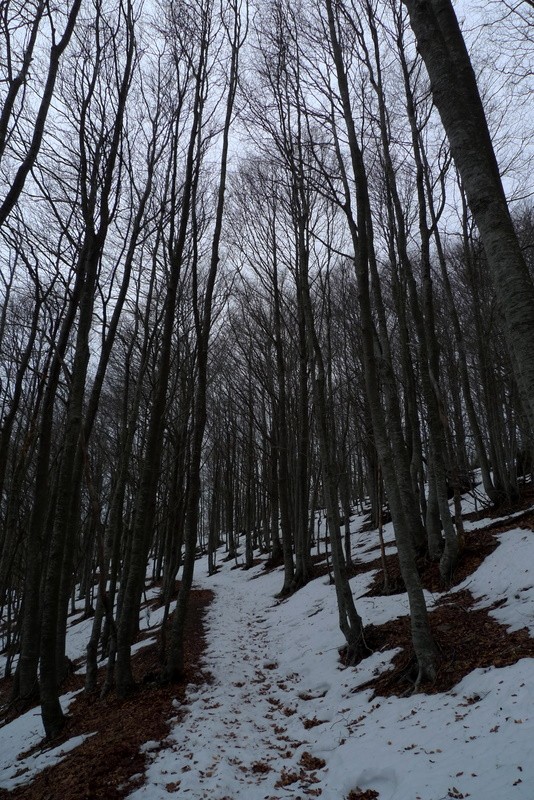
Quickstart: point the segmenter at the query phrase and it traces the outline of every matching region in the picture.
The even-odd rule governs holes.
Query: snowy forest
[[[466,659],[463,672],[451,668],[450,649],[524,663],[526,684],[534,678],[533,506],[534,452],[534,80],[534,3],[530,0],[489,0],[481,4],[425,0],[2,0],[0,18],[0,751],[33,708],[38,748],[74,737],[65,692],[79,692],[80,715],[134,720],[137,707],[165,718],[176,715],[170,700],[191,686],[216,698],[210,652],[223,659],[234,687],[255,679],[238,677],[258,635],[266,642],[256,653],[263,670],[280,670],[284,653],[297,652],[300,628],[330,656],[295,705],[323,700],[323,683],[361,673],[361,686],[377,678],[399,703],[431,702],[475,670],[498,664]],[[262,754],[250,769],[259,786],[182,784],[175,779],[137,791],[139,800],[177,795],[218,800],[316,796],[336,800],[533,797],[534,769],[527,756],[507,785],[459,788],[459,777],[430,792],[423,771],[409,785],[387,784],[390,773],[344,780],[347,755],[329,785],[305,778],[325,767],[317,711],[297,770],[269,767]],[[29,784],[49,763],[22,778],[0,759],[0,797],[110,799],[129,796],[148,759],[142,738],[135,746],[145,760],[107,784]],[[523,573],[486,605],[503,613],[514,597],[526,602],[521,625],[513,615],[496,621],[473,602],[478,579]],[[454,597],[459,616],[435,617],[438,601]],[[150,647],[139,647],[150,609],[157,634]],[[208,725],[198,751],[230,735]],[[275,639],[263,628],[269,607],[280,609]],[[498,538],[511,530],[529,537],[515,547]],[[484,692],[474,680],[465,705],[477,705]],[[524,736],[534,733],[532,698],[513,714],[532,712]],[[11,759],[31,745],[22,733]],[[93,737],[102,759],[113,748]],[[373,761],[373,733],[367,732],[368,761]],[[376,685],[364,701],[375,712]],[[312,616],[329,603],[329,620]],[[277,686],[301,669],[287,667]],[[468,645],[473,628],[487,636]],[[397,649],[405,660],[390,672]],[[73,624],[81,626],[73,656]]]

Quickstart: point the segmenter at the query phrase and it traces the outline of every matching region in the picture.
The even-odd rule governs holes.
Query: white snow
[[[36,775],[45,768],[61,761],[67,753],[78,746],[92,734],[74,737],[58,746],[21,757],[22,754],[32,749],[43,740],[43,731],[40,711],[35,707],[3,727],[0,719],[0,789],[12,789],[19,785],[27,783]],[[71,692],[61,697],[62,710],[67,711],[71,701],[80,692]]]
[[[172,794],[193,800],[282,800],[319,796],[324,800],[343,800],[352,789],[375,789],[381,800],[445,800],[462,797],[477,800],[534,800],[534,659],[522,659],[510,667],[477,669],[447,693],[373,699],[370,689],[357,689],[388,666],[395,651],[376,652],[355,668],[342,668],[337,654],[344,641],[338,627],[335,593],[326,576],[315,580],[281,603],[274,598],[283,583],[280,569],[266,574],[261,565],[246,572],[221,562],[218,574],[208,578],[205,560],[196,565],[196,584],[214,591],[215,597],[206,614],[207,648],[202,669],[212,674],[213,682],[188,688],[186,705],[174,701],[175,709],[185,710],[185,717],[175,718],[163,749],[153,741],[143,746],[149,760],[145,784],[130,795],[130,800],[167,800]],[[501,601],[491,613],[512,631],[526,626],[534,636],[534,533],[518,528],[499,535],[500,545],[465,582],[450,592],[468,587],[481,609]],[[25,781],[58,754],[47,752],[32,767],[35,771],[13,778],[23,763],[14,759],[42,735],[37,710],[0,729],[0,788],[9,788],[14,780]],[[407,613],[406,595],[364,598],[374,574],[373,570],[350,581],[363,622],[379,624]],[[357,533],[363,519],[353,519],[353,555],[368,563],[379,556],[377,531]],[[325,761],[325,766],[307,770],[299,763],[305,753]],[[154,627],[159,613],[153,611],[142,627]],[[390,549],[392,532],[390,524],[383,532]],[[439,598],[427,594],[429,607]],[[287,783],[291,773],[298,779]],[[306,754],[303,765],[311,764]]]
[[[467,588],[480,600],[476,607],[483,608],[497,602],[503,603],[500,607],[490,611],[490,614],[512,631],[527,627],[534,638],[534,589],[533,544],[534,532],[520,528],[498,535],[499,545],[495,551],[488,555],[474,575],[468,577],[458,588]]]
[[[208,642],[204,665],[213,673],[214,683],[188,692],[187,718],[174,726],[165,749],[155,754],[148,770],[146,784],[131,795],[130,800],[163,800],[173,791],[195,800],[302,798],[317,786],[326,800],[346,797],[355,788],[378,790],[380,800],[432,800],[461,796],[487,800],[531,800],[534,796],[534,706],[530,689],[534,679],[534,660],[524,659],[507,668],[475,670],[449,693],[371,700],[371,691],[356,688],[388,665],[393,653],[376,653],[354,669],[341,669],[337,652],[344,642],[338,630],[334,591],[325,578],[314,581],[281,604],[273,599],[282,584],[280,571],[265,575],[261,567],[247,573],[224,567],[215,577],[207,578],[201,567],[197,574],[199,584],[213,589],[216,597],[207,614]],[[500,535],[501,545],[465,583],[484,608],[499,599],[507,601],[492,613],[511,629],[534,625],[534,534],[518,529]],[[406,596],[362,598],[374,574],[370,572],[350,581],[364,622],[381,623],[407,613]],[[283,770],[300,775],[299,761],[304,751],[325,760],[325,768],[316,770],[317,785],[303,780],[277,788]],[[354,536],[354,554],[368,560],[372,549],[377,557],[376,531]],[[254,763],[270,766],[270,772],[254,772]],[[322,723],[306,728],[304,722],[316,720]],[[391,541],[391,526],[386,526],[386,541]],[[427,594],[429,606],[437,599]]]

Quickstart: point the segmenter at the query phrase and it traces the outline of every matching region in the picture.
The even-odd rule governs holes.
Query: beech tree
[[[480,233],[499,306],[505,321],[506,340],[512,356],[514,372],[531,426],[534,430],[534,287],[510,216],[488,127],[472,64],[452,4],[449,0],[404,0],[420,52],[429,74],[434,101],[441,117],[472,213]]]
[[[340,34],[344,11],[340,4],[327,1],[326,6],[326,20],[331,56],[336,74],[340,104],[348,142],[351,175],[355,188],[355,209],[344,163],[340,157],[339,164],[343,178],[344,206],[354,248],[361,318],[365,381],[377,450],[383,471],[389,506],[393,519],[401,571],[409,598],[413,643],[418,665],[418,674],[415,680],[416,687],[422,680],[431,679],[435,673],[436,651],[429,625],[427,611],[420,579],[415,560],[417,541],[417,530],[422,528],[414,502],[414,497],[406,461],[399,460],[405,450],[405,446],[390,360],[381,291],[376,270],[376,256],[373,245],[373,232],[367,172],[355,125],[344,54]],[[389,420],[389,432],[381,399],[377,353],[382,350],[385,394]],[[371,301],[371,288],[374,292],[378,309],[378,328],[383,332],[377,343]],[[411,527],[412,519],[415,523],[415,530]]]
[[[230,52],[229,57],[222,137],[213,231],[206,277],[202,293],[200,292],[198,274],[195,269],[193,276],[194,288],[193,302],[197,351],[197,368],[195,392],[193,399],[193,423],[187,501],[185,512],[184,540],[185,548],[183,574],[174,617],[165,674],[168,679],[175,679],[183,675],[184,628],[189,596],[192,584],[198,532],[201,485],[201,461],[207,413],[207,403],[208,359],[215,290],[221,256],[220,250],[225,207],[230,134],[239,75],[239,57],[248,29],[248,4],[239,0],[231,0],[221,11],[221,22]],[[204,32],[205,37],[209,37],[209,27]],[[205,11],[208,20],[209,10]]]

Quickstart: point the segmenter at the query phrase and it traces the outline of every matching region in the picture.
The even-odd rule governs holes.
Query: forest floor
[[[84,693],[83,659],[79,658],[73,664],[74,671],[67,681],[68,712],[66,728],[53,743],[43,742],[38,708],[19,715],[13,707],[8,707],[4,716],[4,734],[0,723],[0,753],[19,748],[21,739],[26,745],[11,765],[9,783],[19,784],[10,791],[2,788],[2,775],[0,771],[0,798],[20,798],[26,800],[116,800],[123,798],[142,782],[149,755],[148,740],[163,747],[171,726],[182,719],[186,688],[210,679],[202,670],[201,657],[205,646],[204,611],[214,596],[209,589],[196,589],[192,594],[185,655],[185,678],[183,684],[169,688],[157,684],[152,678],[159,671],[158,643],[153,634],[160,630],[158,619],[141,632],[133,659],[133,671],[137,686],[136,691],[126,699],[120,699],[113,693],[104,698]],[[0,704],[9,700],[11,681],[3,680],[0,684]],[[71,627],[79,625],[88,630],[87,622],[75,614]],[[145,613],[158,602],[151,599],[144,603]],[[100,685],[105,681],[105,664],[99,671]],[[29,741],[24,736],[29,725],[30,731]],[[50,760],[55,761],[52,766],[46,765]]]
[[[135,661],[139,690],[128,700],[88,698],[83,694],[83,649],[92,621],[73,616],[69,641],[70,655],[78,668],[66,687],[69,721],[62,740],[49,745],[43,742],[38,708],[0,722],[0,797],[33,800],[117,800],[162,800],[173,796],[202,800],[275,800],[320,797],[324,800],[461,800],[531,800],[534,796],[534,565],[534,492],[527,492],[518,506],[493,515],[486,509],[474,511],[471,498],[464,501],[465,546],[451,587],[441,587],[436,565],[420,563],[439,658],[437,681],[413,695],[413,662],[406,595],[402,590],[390,524],[384,529],[390,583],[397,593],[382,595],[383,579],[376,531],[365,531],[364,517],[352,518],[353,566],[351,584],[372,654],[355,667],[345,667],[334,593],[324,562],[314,557],[316,578],[294,595],[282,601],[275,599],[283,578],[279,569],[267,571],[261,557],[249,572],[221,560],[217,574],[208,578],[204,560],[199,561],[189,625],[186,680],[183,686],[161,687],[152,680],[158,669],[158,633],[162,611],[157,607],[158,587],[148,587]],[[3,680],[0,692],[9,693],[9,682]]]

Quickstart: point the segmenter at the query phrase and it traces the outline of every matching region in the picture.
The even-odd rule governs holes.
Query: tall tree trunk
[[[306,241],[307,223],[306,201],[302,196],[306,189],[297,186],[295,192],[298,196],[296,202],[298,249],[298,259],[297,288],[304,311],[309,352],[314,364],[312,387],[321,461],[324,497],[331,550],[333,573],[337,601],[339,625],[346,642],[346,663],[354,664],[367,653],[362,620],[357,611],[347,574],[340,527],[338,476],[338,468],[334,451],[334,433],[328,406],[326,387],[326,374],[322,350],[316,333],[309,287],[308,266],[308,249]]]
[[[417,45],[430,77],[433,99],[441,117],[472,213],[480,233],[499,306],[504,319],[506,338],[512,358],[514,371],[532,431],[534,428],[534,285],[511,220],[485,115],[474,72],[451,0],[403,0],[408,10]]]
[[[373,244],[366,171],[353,120],[348,81],[345,69],[343,53],[338,36],[339,20],[336,15],[337,2],[326,0],[330,39],[349,144],[352,170],[356,185],[357,215],[356,220],[352,212],[350,191],[344,175],[345,208],[354,246],[360,306],[366,387],[372,420],[377,451],[380,460],[394,526],[401,572],[409,598],[412,638],[418,664],[417,687],[422,680],[435,678],[436,648],[431,634],[424,594],[416,564],[413,534],[410,528],[411,520],[406,515],[406,507],[397,478],[396,467],[386,426],[379,389],[379,377],[377,363],[376,333],[372,313],[369,282],[370,276],[376,281],[376,274],[371,271],[373,256],[372,250]]]
[[[243,7],[240,0],[229,0],[230,22],[224,23],[231,51],[224,125],[223,126],[218,188],[210,260],[202,306],[199,309],[199,297],[194,297],[197,341],[197,382],[193,408],[193,424],[191,442],[191,451],[184,536],[185,547],[182,579],[173,620],[171,638],[165,671],[167,680],[175,680],[183,677],[184,663],[184,633],[190,592],[192,584],[198,532],[199,506],[201,491],[201,468],[202,450],[207,414],[206,396],[208,377],[208,361],[214,292],[220,257],[220,246],[225,203],[230,133],[238,78],[239,54],[248,26],[248,6]],[[207,47],[210,33],[206,29],[203,44]]]

